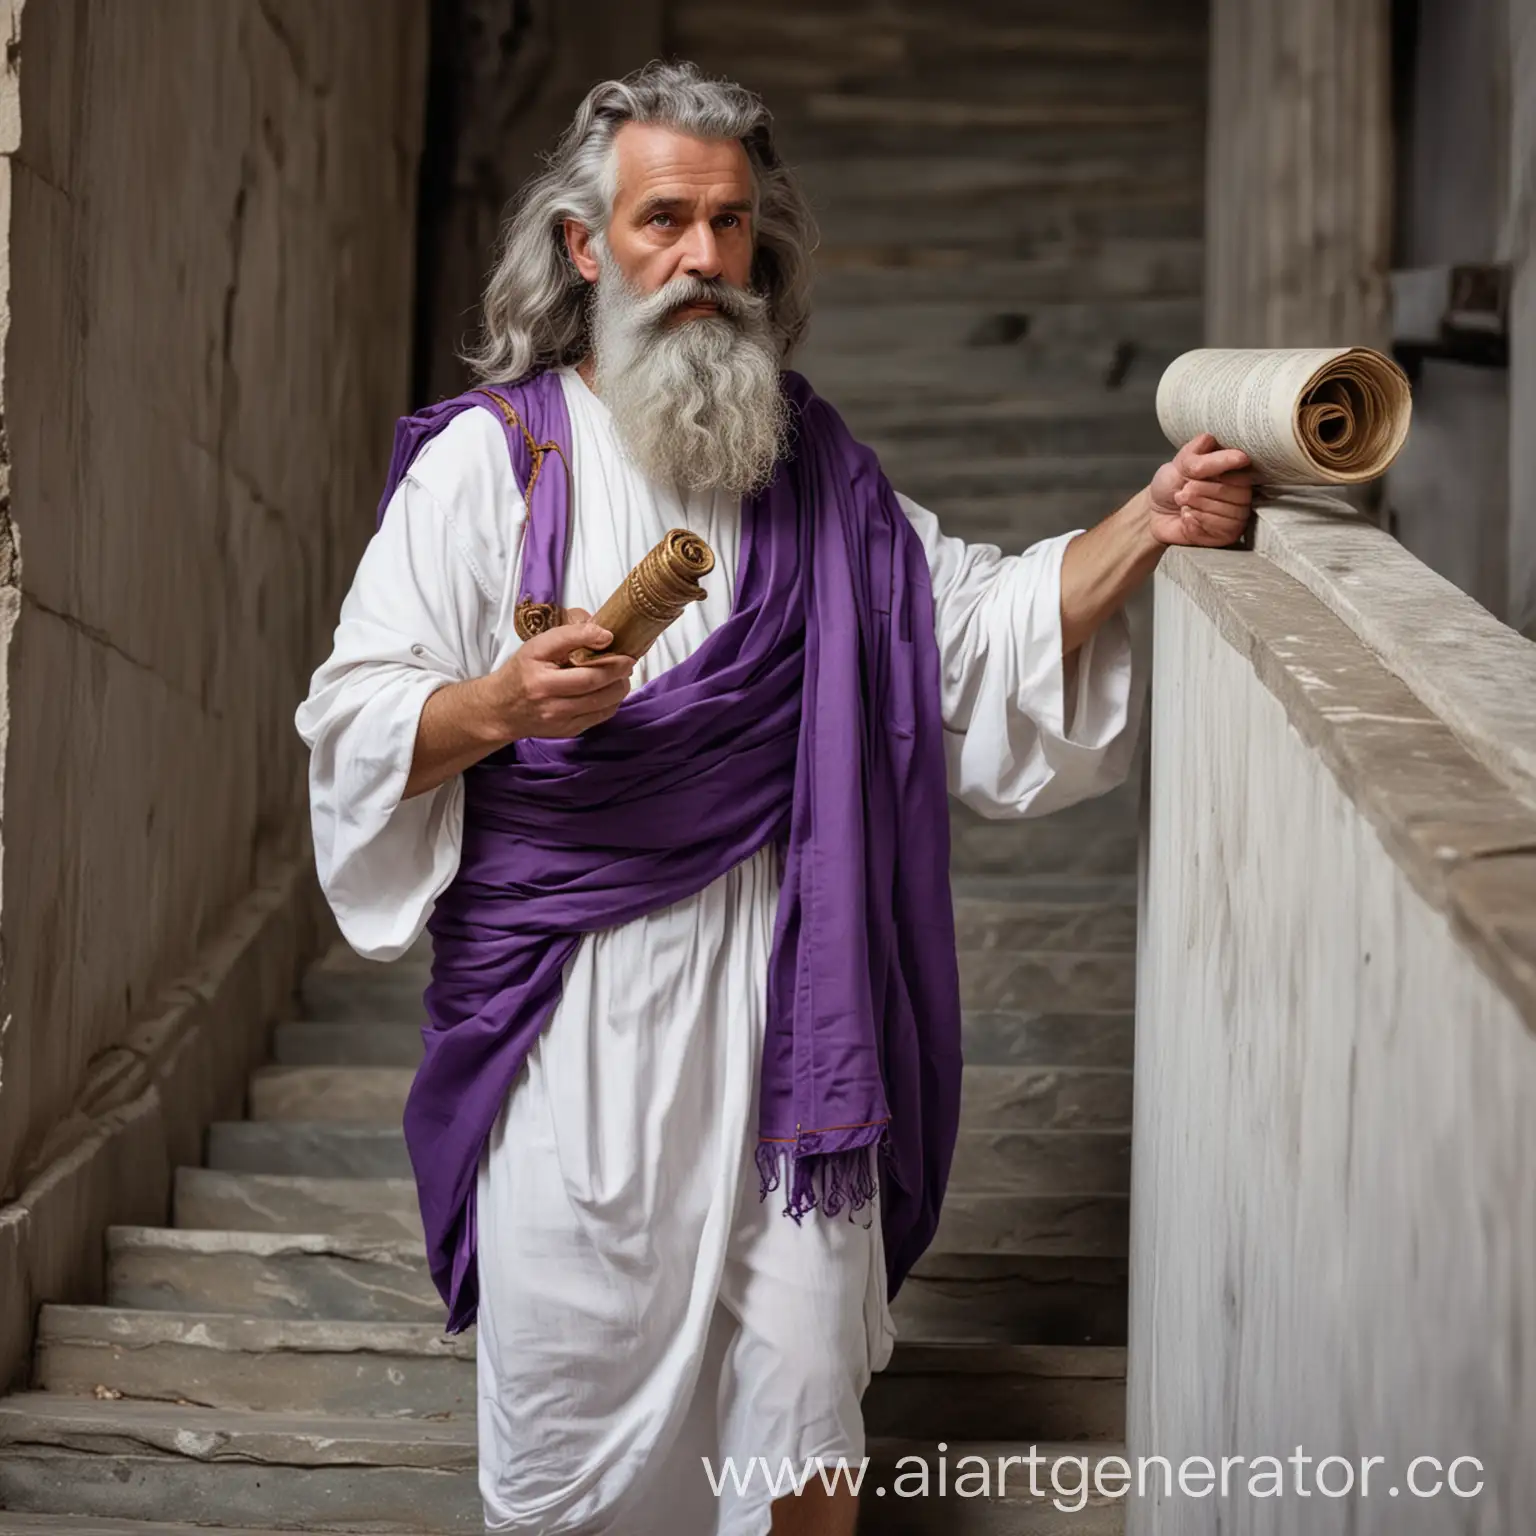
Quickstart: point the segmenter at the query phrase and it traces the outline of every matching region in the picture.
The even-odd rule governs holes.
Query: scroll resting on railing
[[[582,665],[609,653],[637,658],[645,654],[663,631],[680,616],[687,603],[701,600],[707,595],[698,581],[715,567],[714,553],[703,539],[684,529],[672,529],[642,559],[592,617],[595,622],[612,633],[614,639],[603,652],[580,647],[569,655],[570,664]],[[517,607],[514,620],[517,633],[524,640],[564,622],[564,613],[553,604],[524,602]]]
[[[1392,359],[1366,348],[1281,349],[1198,349],[1179,356],[1163,373],[1156,399],[1157,418],[1167,438],[1177,446],[1202,433],[1211,433],[1222,446],[1246,451],[1262,478],[1273,483],[1312,485],[1360,483],[1380,476],[1397,456],[1408,434],[1412,393],[1406,376]]]

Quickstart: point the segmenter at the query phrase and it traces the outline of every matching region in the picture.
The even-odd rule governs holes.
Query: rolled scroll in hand
[[[1406,375],[1390,358],[1366,348],[1285,349],[1198,349],[1179,356],[1164,372],[1157,391],[1156,412],[1165,435],[1177,446],[1202,433],[1211,433],[1223,447],[1245,451],[1262,478],[1272,483],[1311,485],[1360,483],[1382,475],[1401,450],[1409,429],[1412,396]]]
[[[714,553],[703,539],[684,529],[672,529],[642,559],[593,616],[593,621],[613,634],[612,642],[601,652],[582,647],[570,653],[569,664],[582,665],[609,654],[639,657],[646,653],[663,631],[680,616],[687,603],[704,599],[706,593],[698,581],[715,567]],[[515,627],[520,637],[526,640],[564,621],[564,613],[552,604],[520,603],[515,614]]]

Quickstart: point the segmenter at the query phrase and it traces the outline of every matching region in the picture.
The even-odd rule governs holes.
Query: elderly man
[[[473,362],[486,387],[403,422],[381,518],[297,723],[310,748],[316,861],[345,936],[364,955],[398,957],[431,919],[435,956],[425,1054],[405,1115],[432,1266],[456,1329],[478,1316],[481,1487],[488,1530],[535,1533],[851,1532],[856,1508],[848,1488],[779,1497],[751,1465],[862,1456],[861,1394],[892,1348],[889,1297],[933,1233],[958,1119],[960,1013],[947,875],[947,789],[988,816],[1038,814],[1106,789],[1124,772],[1133,733],[1133,686],[1121,606],[1169,544],[1227,545],[1242,531],[1250,500],[1244,456],[1195,441],[1099,526],[1010,555],[943,536],[932,513],[895,494],[828,405],[784,365],[807,325],[812,221],[755,96],[680,64],[597,86],[510,220]],[[612,639],[588,616],[673,526],[688,527],[717,551],[706,591],[643,657],[561,664]],[[565,620],[521,640],[539,603]],[[712,1491],[700,1462],[737,1469]]]

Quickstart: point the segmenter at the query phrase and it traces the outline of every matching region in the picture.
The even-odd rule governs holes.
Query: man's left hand
[[[1152,536],[1161,544],[1200,547],[1223,547],[1233,544],[1241,535],[1251,515],[1254,483],[1258,480],[1247,455],[1240,450],[1220,448],[1211,434],[1201,434],[1180,448],[1173,460],[1159,468],[1148,489]]]

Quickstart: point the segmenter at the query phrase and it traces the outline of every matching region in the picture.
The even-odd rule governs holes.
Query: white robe
[[[481,1163],[478,1185],[480,1482],[488,1531],[761,1534],[769,1529],[769,1489],[758,1474],[715,1500],[701,1480],[700,1457],[780,1460],[863,1455],[861,1394],[893,1345],[877,1217],[787,1219],[781,1193],[761,1202],[752,1154],[767,969],[779,883],[776,854],[766,849],[671,908],[583,939],[566,972],[561,1003],[510,1094]],[[464,412],[424,449],[395,494],[344,603],[332,655],[317,671],[296,722],[311,751],[312,816],[318,873],[346,939],[363,955],[390,960],[410,946],[456,869],[464,806],[461,780],[402,803],[421,706],[438,686],[493,671],[518,648],[513,622],[525,511],[498,418],[475,408]],[[1135,716],[1130,647],[1117,618],[1083,648],[1069,678],[1061,657],[1059,571],[1069,533],[1014,556],[942,536],[933,514],[901,498],[929,558],[941,655],[949,790],[985,816],[1039,814],[1108,788],[1125,773]],[[603,405],[571,370],[564,371],[576,492],[562,602],[594,610],[669,527],[691,527],[718,555],[705,602],[691,605],[636,668],[636,687],[688,656],[731,611],[739,542],[739,502],[714,494],[680,495],[646,480],[626,458]]]

